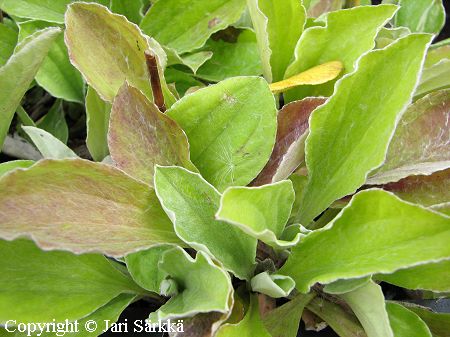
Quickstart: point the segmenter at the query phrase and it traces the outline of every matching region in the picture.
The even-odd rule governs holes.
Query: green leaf
[[[131,22],[138,24],[140,23],[143,17],[142,12],[143,2],[139,0],[126,1],[128,0],[111,0],[111,4],[110,7],[112,12],[126,16]]]
[[[399,304],[390,302],[386,303],[386,307],[392,329],[394,333],[395,337],[432,337],[430,330],[425,323],[418,315]]]
[[[28,126],[23,126],[22,128],[26,133],[30,137],[37,148],[44,158],[49,159],[59,159],[74,158],[78,158],[77,154],[75,154],[72,150],[59,140],[51,134],[44,130],[36,127]]]
[[[422,307],[414,304],[406,303],[399,303],[409,310],[417,314],[428,326],[432,333],[433,337],[448,337],[448,333],[450,330],[450,313],[437,313],[428,308]]]
[[[285,265],[280,270],[281,274],[291,276],[296,282],[298,291],[306,292],[314,283],[318,282],[326,284],[341,279],[357,278],[377,273],[390,273],[399,269],[434,261],[450,258],[450,248],[447,241],[450,237],[450,218],[440,214],[403,201],[391,194],[382,190],[373,189],[360,192],[353,197],[351,201],[331,223],[322,229],[313,232],[308,235],[292,250],[292,254]],[[343,238],[345,238],[345,245],[341,245]]]
[[[425,264],[410,268],[399,270],[391,274],[377,275],[376,279],[384,281],[404,288],[428,290],[436,292],[450,292],[450,260],[440,261],[440,262]]]
[[[256,0],[246,0],[256,34],[264,75],[268,82],[276,82],[282,80],[286,70],[291,61],[297,43],[303,31],[306,18],[306,11],[301,1],[293,0],[280,0],[276,1]]]
[[[42,20],[50,22],[63,23],[64,21],[64,14],[66,10],[66,6],[73,0],[4,0],[0,0],[0,8],[9,14],[22,18]]]
[[[379,31],[375,41],[376,43],[376,49],[380,49],[384,48],[398,39],[408,35],[412,33],[411,32],[408,28],[404,27],[390,28],[386,28],[384,27]]]
[[[384,164],[378,169],[371,173],[367,183],[372,184],[383,184],[389,182],[394,182],[411,175],[429,175],[433,173],[450,167],[450,149],[448,145],[450,142],[450,129],[445,127],[450,117],[450,89],[432,93],[410,105],[402,117],[395,131],[393,138],[390,143]]]
[[[384,297],[381,287],[372,281],[370,281],[364,285],[350,292],[340,295],[340,297],[344,299],[358,318],[368,337],[394,337],[393,330],[391,328]],[[396,334],[395,337],[401,337]]]
[[[251,337],[255,336],[262,337],[272,337],[264,326],[259,313],[259,307],[257,297],[254,295],[252,295],[250,305],[246,314],[243,320],[236,324],[225,324],[221,326],[216,335],[216,337]]]
[[[80,103],[84,104],[84,82],[81,75],[70,62],[67,48],[64,41],[64,37],[61,33],[56,39],[42,65],[36,75],[36,80],[38,84],[55,97],[61,98],[67,101]],[[26,21],[19,24],[20,31],[19,34],[19,41],[41,29],[53,26],[50,23],[42,21]]]
[[[424,69],[422,74],[420,83],[415,92],[415,98],[421,97],[426,94],[432,92],[436,90],[442,89],[450,87],[450,59],[445,58],[433,65]]]
[[[233,295],[233,289],[230,277],[228,273],[219,267],[203,252],[198,252],[195,259],[192,258],[182,249],[178,247],[164,252],[158,267],[168,275],[168,280],[172,280],[178,285],[179,293],[174,296],[154,313],[150,314],[150,320],[154,322],[162,320],[186,317],[192,316],[198,313],[216,312],[227,313],[230,309],[230,300]]]
[[[284,247],[294,245],[298,242],[300,235],[296,235],[295,239],[291,242],[277,239],[280,239],[291,212],[295,197],[295,195],[291,181],[287,180],[277,183],[256,187],[230,187],[225,190],[220,201],[220,207],[215,216],[219,220],[225,221],[237,227],[249,235],[266,243],[278,247]]]
[[[65,332],[64,336],[89,337],[95,337],[99,335],[99,333],[106,332],[118,319],[123,310],[137,297],[133,294],[120,294],[120,295],[87,316],[77,320],[78,324],[78,332]],[[15,330],[14,335],[16,337],[28,337],[28,332],[18,332],[16,326],[8,326],[8,330],[13,331]],[[32,336],[36,336],[40,333],[39,337],[54,337],[57,335],[52,332],[40,332],[38,327],[36,331]],[[7,332],[5,328],[0,327],[0,336],[5,337],[11,336],[12,332]],[[91,328],[95,325],[91,321],[96,322],[97,329],[92,332],[86,331],[86,326]]]
[[[369,172],[380,165],[384,161],[387,148],[398,120],[410,102],[412,93],[416,85],[426,50],[431,38],[428,34],[414,34],[401,39],[384,49],[371,52],[360,59],[357,71],[345,77],[337,84],[335,94],[323,105],[314,111],[310,119],[310,133],[307,139],[305,148],[309,179],[299,216],[300,222],[306,225],[337,199],[352,193],[364,183]],[[385,104],[381,107],[378,103],[381,96]]]
[[[291,277],[277,274],[270,274],[267,272],[263,272],[254,276],[251,280],[251,287],[252,291],[257,292],[268,295],[273,298],[277,298],[286,297],[293,291],[295,287],[295,283]]]
[[[16,48],[15,52],[4,66],[0,68],[0,86],[2,89],[0,92],[0,119],[0,147],[1,149],[7,133],[16,108],[18,107],[23,96],[28,89],[34,77],[56,38],[60,33],[60,29],[56,28],[49,28],[38,32],[27,38]]]
[[[170,67],[165,70],[165,75],[167,83],[175,85],[176,89],[181,97],[185,95],[188,90],[193,87],[202,87],[205,85],[193,77],[193,75],[176,69]]]
[[[4,65],[12,54],[16,45],[18,37],[18,33],[14,30],[2,23],[0,23],[0,67]]]
[[[282,180],[288,178],[295,169],[304,163],[304,146],[309,127],[309,118],[313,110],[325,102],[325,98],[305,98],[305,99],[287,104],[278,112],[277,119],[277,132],[275,145],[270,158],[263,169],[253,183],[255,185],[262,185]]]
[[[366,276],[366,277],[350,279],[337,280],[337,281],[330,283],[324,286],[323,291],[330,294],[338,294],[338,295],[347,293],[355,290],[363,286],[364,286],[371,281],[371,276]]]
[[[68,159],[64,160],[42,160],[28,169],[14,171],[4,176],[0,180],[0,237],[10,240],[20,236],[30,236],[44,249],[61,249],[79,253],[95,251],[111,256],[118,257],[162,243],[179,243],[169,220],[163,212],[154,192],[149,186],[134,180],[121,171],[110,166],[79,159]]]
[[[127,268],[136,283],[143,288],[156,293],[160,293],[161,282],[165,279],[168,274],[163,270],[158,267],[158,264],[165,252],[175,247],[171,245],[160,245],[141,251],[127,255],[125,257]]]
[[[34,122],[28,114],[23,108],[21,105],[19,105],[16,110],[16,112],[17,116],[20,121],[21,124],[27,126],[36,126],[35,122]]]
[[[102,100],[95,90],[90,86],[87,91],[86,100],[86,113],[87,133],[86,144],[90,153],[95,161],[101,161],[109,154],[109,150],[107,140],[107,135],[109,127],[110,114],[111,110],[111,104]]]
[[[450,211],[450,169],[447,169],[428,176],[411,176],[394,183],[390,183],[382,186],[383,189],[392,192],[404,200],[423,205],[423,206],[432,207],[438,211],[446,213]]]
[[[54,319],[58,321],[75,320],[90,314],[110,301],[121,293],[138,293],[142,291],[133,281],[115,268],[112,263],[102,256],[93,254],[75,255],[67,252],[45,252],[36,247],[34,243],[26,240],[6,241],[0,240],[0,264],[3,272],[0,278],[0,284],[2,291],[0,295],[0,321],[3,325],[7,320],[16,320],[21,323],[36,322],[50,322]]]
[[[266,81],[257,77],[238,77],[228,79],[217,84],[206,87],[180,99],[166,114],[177,122],[185,132],[189,141],[192,161],[206,180],[222,192],[227,186],[246,185],[252,181],[264,166],[269,158],[275,141],[276,127],[276,112],[275,101]]]
[[[338,60],[344,64],[344,74],[350,73],[354,70],[356,61],[359,57],[374,47],[374,40],[378,32],[394,14],[397,8],[395,5],[380,5],[378,6],[362,6],[330,13],[327,15],[327,25],[324,27],[312,27],[305,30],[295,49],[294,61],[290,65],[286,71],[285,78],[291,77],[315,66],[328,62]],[[311,96],[331,95],[335,81],[322,85],[310,87],[295,88],[285,93],[285,99],[289,102]]]
[[[95,4],[77,2],[69,6],[66,15],[66,24],[65,39],[72,64],[83,74],[88,84],[94,88],[103,100],[111,102],[124,82],[128,81],[131,85],[141,90],[148,98],[152,98],[144,53],[147,50],[153,50],[150,45],[151,41],[141,32],[137,26],[131,23],[123,16],[111,13],[106,7]],[[165,83],[162,75],[161,80],[163,87]],[[165,90],[165,97],[168,102],[168,96]],[[158,56],[159,51],[154,51]]]
[[[441,0],[423,0],[419,1],[415,0],[399,0],[400,9],[394,19],[394,25],[408,27],[413,32],[423,32],[435,34],[438,34],[444,26],[445,22],[445,9]]]
[[[9,161],[1,163],[0,164],[0,176],[4,175],[5,174],[10,171],[20,168],[27,168],[34,164],[34,161],[30,160],[15,160],[13,161]]]
[[[147,34],[153,37],[163,45],[172,49],[180,54],[194,50],[202,47],[208,38],[214,33],[225,28],[238,20],[245,7],[245,2],[241,0],[201,0],[193,2],[189,0],[165,0],[154,4],[146,14],[141,24],[141,29]]]
[[[441,61],[445,59],[450,59],[450,45],[446,44],[437,47],[436,48],[437,44],[431,44],[429,52],[428,50],[427,56],[424,67],[427,68],[436,64]]]
[[[322,319],[340,336],[344,337],[357,337],[366,336],[364,330],[355,316],[349,313],[340,306],[334,303],[325,300],[319,297],[316,297],[306,305],[308,310],[309,310]]]
[[[168,59],[169,65],[180,64],[187,66],[191,71],[195,74],[202,65],[213,57],[213,52],[209,51],[201,51],[189,54],[186,54],[181,57],[174,51],[169,49],[166,49],[168,53]],[[172,61],[170,58],[173,57]],[[172,53],[173,55],[169,54]]]
[[[119,91],[112,106],[108,139],[108,143],[112,159],[116,166],[137,179],[153,186],[154,164],[165,165],[179,165],[195,171],[195,168],[189,160],[189,146],[186,136],[183,131],[174,121],[164,114],[137,89],[125,83]]]
[[[227,78],[237,76],[243,76],[262,75],[262,69],[259,57],[255,33],[249,29],[245,29],[240,32],[235,42],[230,42],[222,40],[209,39],[206,43],[203,49],[210,50],[213,54],[210,60],[207,61],[197,70],[196,77],[214,82],[218,82]]]
[[[218,191],[204,180],[199,174],[190,172],[180,167],[156,167],[155,174],[155,189],[164,209],[174,224],[175,230],[178,236],[192,247],[210,254],[222,263],[226,269],[231,271],[238,277],[242,279],[249,279],[253,271],[256,251],[256,240],[244,234],[241,230],[230,224],[215,220],[215,213],[219,207],[220,195]]]
[[[288,302],[267,313],[263,318],[263,324],[272,336],[281,337],[296,337],[298,332],[300,321],[305,305],[312,300],[315,295],[312,293],[306,295],[298,294]]]
[[[48,132],[65,144],[67,143],[68,137],[68,127],[67,123],[65,119],[65,114],[63,109],[63,105],[61,100],[56,100],[52,107],[51,107],[49,111],[37,124],[38,127]],[[33,125],[26,125],[29,126],[35,126]]]
[[[295,198],[290,217],[289,219],[289,223],[293,223],[295,222],[295,218],[301,206],[301,204],[304,188],[306,187],[307,183],[307,177],[302,175],[300,175],[293,173],[288,179],[292,181],[295,194]]]

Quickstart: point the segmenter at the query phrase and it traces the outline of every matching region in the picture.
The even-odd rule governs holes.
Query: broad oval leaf
[[[61,249],[79,253],[94,251],[117,257],[161,243],[179,243],[171,223],[164,213],[153,190],[147,185],[133,179],[121,171],[110,166],[79,159],[68,159],[64,160],[42,160],[28,169],[13,171],[0,179],[0,237],[10,240],[20,236],[29,236],[44,249]]]
[[[275,145],[270,158],[263,170],[259,174],[252,184],[257,186],[275,182],[288,178],[300,165],[304,163],[304,146],[309,127],[309,118],[313,110],[325,102],[325,98],[305,98],[305,99],[287,104],[278,112],[277,119],[277,132]]]
[[[233,295],[233,289],[229,274],[218,266],[203,252],[198,252],[195,259],[192,258],[182,249],[178,247],[167,251],[163,255],[158,267],[168,275],[168,280],[174,281],[178,286],[179,292],[170,299],[154,313],[150,313],[150,320],[156,323],[161,320],[189,317],[199,313],[215,312],[226,313],[230,310],[230,299]]]
[[[279,246],[295,245],[299,238],[298,234],[293,242],[278,240],[282,235],[284,229],[290,215],[294,201],[295,195],[291,181],[286,180],[278,183],[256,187],[231,187],[226,189],[223,194],[220,201],[220,207],[216,214],[216,219],[225,221],[236,226],[249,235],[258,239],[270,245]]]
[[[0,240],[0,265],[3,272],[0,277],[0,286],[2,290],[0,294],[0,323],[4,324],[7,320],[16,320],[23,323],[34,322],[46,322],[70,320],[75,320],[90,314],[110,301],[121,293],[139,293],[143,291],[130,279],[113,266],[113,262],[100,255],[90,254],[76,255],[66,252],[45,252],[36,247],[34,243],[22,239],[9,242]]]
[[[309,234],[294,248],[292,254],[284,266],[280,269],[280,273],[291,276],[296,282],[297,289],[302,292],[307,292],[315,282],[328,283],[341,279],[357,278],[376,273],[390,273],[400,269],[439,260],[450,258],[450,248],[448,244],[450,237],[450,218],[446,216],[413,204],[402,201],[390,193],[376,189],[361,191],[354,196],[352,200],[330,224],[323,228]],[[429,245],[433,246],[432,250],[428,249]]]
[[[344,65],[344,74],[351,73],[354,69],[356,60],[362,55],[374,47],[374,40],[378,32],[394,14],[398,7],[391,5],[380,5],[378,6],[362,6],[330,13],[326,17],[327,23],[325,27],[312,27],[305,30],[296,47],[294,59],[286,71],[285,78],[291,77],[315,66],[339,59]],[[285,98],[288,102],[304,98],[310,96],[330,95],[333,91],[334,81],[327,84],[313,87],[303,88],[295,88],[285,93]]]
[[[112,106],[108,136],[108,143],[111,157],[116,166],[134,177],[148,184],[153,185],[154,165],[158,164],[167,166],[171,165],[182,166],[192,170],[196,170],[189,159],[189,146],[186,136],[181,128],[168,116],[160,112],[156,105],[148,100],[139,90],[125,83],[119,91]]]
[[[166,114],[175,120],[186,133],[189,141],[191,153],[191,160],[201,173],[203,177],[221,191],[229,186],[238,185],[246,185],[254,179],[264,166],[269,158],[275,141],[276,127],[276,112],[275,101],[266,81],[257,77],[238,77],[228,79],[219,83],[199,90],[182,98]]]
[[[390,182],[394,182],[411,175],[428,175],[433,173],[450,167],[450,129],[447,125],[450,119],[450,90],[445,90],[432,93],[410,105],[402,117],[395,131],[393,138],[390,143],[384,164],[372,173],[366,183],[371,184],[382,184]]]
[[[254,269],[256,250],[256,239],[250,237],[234,226],[225,222],[216,220],[215,215],[220,203],[220,193],[199,175],[180,167],[157,167],[155,173],[155,189],[164,209],[173,222],[177,235],[184,241],[194,248],[209,253],[223,264],[226,269],[231,271],[238,277],[242,279],[249,279]]]
[[[2,89],[0,92],[0,102],[2,102],[0,106],[0,149],[1,149],[15,111],[28,88],[57,37],[61,31],[59,28],[49,28],[37,32],[27,38],[18,45],[14,53],[3,67],[0,68],[0,86]]]
[[[152,50],[149,39],[143,35],[137,26],[127,20],[124,16],[111,13],[106,7],[96,4],[78,2],[69,5],[65,18],[66,29],[65,34],[65,41],[68,48],[71,62],[84,76],[89,85],[95,89],[102,99],[111,102],[124,82],[128,81],[131,85],[141,90],[148,98],[152,98],[144,51]],[[162,74],[160,74],[163,87],[165,83]]]
[[[145,33],[155,38],[159,43],[173,49],[180,54],[202,47],[206,41],[213,33],[223,29],[238,20],[245,7],[245,2],[241,0],[198,0],[194,1],[186,0],[166,0],[161,2],[156,2],[150,9],[145,16],[140,26]]]
[[[210,50],[213,54],[210,60],[207,61],[197,70],[196,77],[209,81],[216,82],[223,80],[230,77],[239,76],[255,76],[263,74],[257,46],[255,33],[249,29],[245,29],[240,32],[235,42],[220,40],[209,39],[202,49],[206,50]]]
[[[401,39],[384,49],[371,52],[360,59],[357,70],[344,78],[337,84],[335,94],[323,105],[314,111],[310,119],[310,133],[306,141],[305,151],[309,178],[299,216],[300,222],[306,225],[331,204],[335,200],[352,193],[364,183],[369,172],[380,165],[384,161],[389,142],[398,120],[410,102],[412,94],[417,83],[426,50],[432,37],[425,34],[413,34]],[[382,97],[384,103],[380,108],[379,101]]]
[[[399,304],[391,302],[387,302],[386,305],[387,312],[389,316],[389,320],[393,330],[395,337],[432,337],[430,330],[424,321],[415,313],[411,311]]]

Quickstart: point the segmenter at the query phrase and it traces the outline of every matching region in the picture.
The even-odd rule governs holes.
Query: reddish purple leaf
[[[111,166],[79,159],[66,159],[64,160],[43,160],[27,169],[18,169],[4,175],[0,180],[0,238],[10,240],[23,236],[30,237],[44,250],[67,250],[75,253],[98,252],[111,256],[117,257],[161,243],[180,243],[152,188],[132,178],[123,172]]]
[[[426,206],[433,206],[434,209],[448,214],[450,210],[450,168],[442,171],[436,172],[431,175],[426,176],[422,175],[418,176],[411,176],[403,179],[397,182],[387,184],[381,187],[386,190],[394,193],[401,198],[408,201]]]
[[[309,116],[317,107],[325,102],[326,98],[305,98],[305,99],[287,104],[279,111],[277,119],[278,121],[278,126],[275,146],[268,162],[264,168],[252,184],[258,186],[286,179],[295,169],[303,163],[304,159],[304,143],[308,133],[309,123]]]
[[[191,170],[196,170],[189,159],[189,145],[185,134],[175,121],[159,111],[155,104],[151,102],[137,89],[124,83],[114,101],[111,113],[108,141],[111,157],[115,165],[132,176],[148,184],[153,185],[154,164],[168,166],[174,165],[182,166]]]
[[[394,135],[389,147],[385,162],[380,168],[373,172],[367,181],[368,184],[383,184],[398,181],[403,178],[413,175],[428,175],[434,172],[440,171],[450,167],[450,90],[442,90],[430,94],[410,105],[400,121]]]

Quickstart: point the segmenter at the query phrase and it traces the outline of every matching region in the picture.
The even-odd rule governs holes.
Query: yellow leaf
[[[270,88],[273,93],[277,93],[282,92],[294,87],[301,85],[315,85],[322,84],[331,80],[335,79],[341,72],[343,68],[343,63],[339,61],[332,61],[314,67],[307,70],[285,80],[270,84]]]

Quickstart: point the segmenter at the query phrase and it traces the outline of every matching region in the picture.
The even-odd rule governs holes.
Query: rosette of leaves
[[[436,21],[444,15],[441,1],[422,1],[428,11],[416,11],[417,2],[407,1],[373,6],[367,1],[230,0],[103,1],[77,2],[68,1],[0,0],[3,13],[0,79],[0,138],[4,151],[20,159],[0,163],[0,324],[75,320],[116,321],[123,309],[142,298],[156,307],[149,320],[184,319],[184,336],[256,336],[295,337],[301,318],[310,329],[329,325],[341,337],[448,336],[449,317],[409,303],[387,301],[380,285],[387,283],[434,297],[446,297],[450,291],[450,188],[450,90],[446,67],[450,61],[448,43],[430,44],[443,25]],[[30,114],[19,104],[29,102],[35,89],[58,99],[44,116]],[[86,124],[88,156],[72,146],[73,106],[83,111],[75,125]],[[35,161],[10,149],[19,136],[34,145],[42,159]],[[103,332],[79,331],[78,335],[98,335]]]

